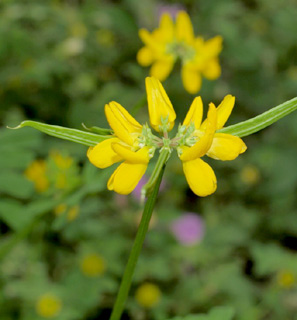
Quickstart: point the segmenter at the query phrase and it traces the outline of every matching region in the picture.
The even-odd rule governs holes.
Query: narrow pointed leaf
[[[250,135],[263,129],[284,117],[297,109],[297,96],[291,100],[285,102],[257,116],[246,121],[240,122],[240,123],[223,128],[217,131],[218,132],[231,134],[235,136],[242,137]]]
[[[97,126],[87,127],[83,122],[82,124],[83,128],[88,131],[101,135],[112,135],[113,133],[114,132],[110,129],[106,128],[95,127]]]
[[[94,146],[106,139],[111,138],[111,135],[100,135],[75,129],[52,125],[42,123],[33,121],[23,121],[20,125],[16,127],[10,129],[17,129],[22,128],[27,126],[32,127],[49,135],[62,139],[82,144],[88,146]]]

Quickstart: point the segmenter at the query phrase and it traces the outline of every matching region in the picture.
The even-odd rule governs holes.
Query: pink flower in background
[[[148,178],[144,175],[141,179],[136,187],[132,192],[132,196],[138,201],[141,201],[141,190],[144,185],[148,182]],[[166,187],[166,181],[163,179],[160,186],[160,191],[163,191]]]
[[[184,6],[183,6],[179,4],[168,5],[162,4],[164,5],[158,5],[157,7],[157,11],[158,21],[164,13],[168,13],[172,18],[176,18],[177,13],[180,11],[185,10]]]
[[[179,218],[173,221],[171,225],[171,230],[178,241],[182,244],[188,246],[193,245],[200,242],[204,235],[205,225],[203,219],[198,215],[194,213],[189,212],[189,213],[184,214]]]

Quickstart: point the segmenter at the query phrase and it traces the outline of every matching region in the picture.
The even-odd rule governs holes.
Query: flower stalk
[[[149,224],[155,204],[165,167],[169,152],[168,150],[163,150],[160,154],[159,158],[155,167],[156,177],[155,183],[145,205],[142,217],[134,242],[123,276],[117,296],[110,319],[111,320],[120,320],[124,307],[131,285],[132,279],[134,272],[143,244],[149,225]]]

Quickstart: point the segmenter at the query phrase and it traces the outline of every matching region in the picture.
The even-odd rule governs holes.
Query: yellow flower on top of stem
[[[150,71],[151,76],[155,77],[161,81],[165,80],[170,73],[176,61],[180,58],[182,65],[181,73],[183,85],[188,92],[194,94],[200,90],[202,82],[202,76],[210,80],[215,80],[220,76],[221,70],[218,57],[222,49],[222,36],[217,36],[206,41],[201,37],[195,37],[191,20],[186,12],[180,11],[177,16],[175,25],[170,15],[166,13],[161,16],[159,27],[151,33],[145,29],[139,29],[139,35],[145,46],[138,51],[137,58],[139,64],[143,66],[148,66],[152,65]]]
[[[183,164],[183,169],[188,183],[193,192],[199,196],[207,196],[216,191],[216,177],[211,167],[200,158],[205,155],[217,160],[232,160],[246,150],[246,145],[239,137],[228,134],[216,132],[223,127],[230,115],[234,106],[235,98],[228,94],[216,109],[215,104],[210,103],[206,119],[202,122],[203,108],[201,97],[195,97],[183,123],[179,125],[178,132],[172,140],[168,134],[174,125],[176,115],[171,103],[160,81],[150,76],[146,80],[146,87],[150,120],[152,127],[163,135],[162,139],[155,136],[147,124],[141,126],[119,103],[113,102],[105,106],[105,113],[108,121],[114,132],[114,136],[98,144],[94,147],[90,147],[87,154],[91,163],[100,168],[105,168],[119,161],[124,161],[114,172],[108,182],[108,189],[123,194],[128,194],[134,189],[145,172],[149,161],[153,156],[156,149],[167,150],[169,155],[175,148]]]

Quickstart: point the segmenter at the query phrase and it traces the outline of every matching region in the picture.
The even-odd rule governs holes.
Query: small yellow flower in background
[[[54,214],[57,216],[59,216],[65,212],[66,212],[67,208],[67,205],[64,203],[62,203],[60,204],[54,208]]]
[[[148,125],[140,125],[119,103],[113,102],[105,106],[105,113],[108,121],[114,132],[114,136],[94,146],[89,148],[87,155],[91,163],[100,168],[105,168],[119,161],[124,161],[114,172],[108,182],[108,189],[121,194],[127,194],[132,192],[145,172],[150,159],[158,148],[165,149],[171,153],[175,148],[183,164],[183,169],[188,183],[193,192],[199,196],[206,196],[215,192],[217,183],[215,174],[210,166],[200,158],[205,155],[217,160],[233,160],[246,150],[246,146],[240,138],[229,134],[217,133],[225,124],[231,114],[235,101],[233,96],[227,95],[216,109],[214,104],[210,103],[206,119],[202,123],[203,109],[201,97],[196,97],[191,106],[182,125],[180,123],[176,137],[172,139],[167,135],[174,125],[176,115],[171,103],[160,81],[153,77],[147,77],[146,82],[146,88],[151,126],[158,132],[164,134],[162,139],[154,135]]]
[[[48,293],[49,294],[45,294],[40,297],[39,298],[36,303],[35,308],[38,315],[45,318],[51,318],[57,316],[60,312],[62,307],[62,303],[60,299],[56,296]]]
[[[248,185],[253,185],[257,183],[259,181],[260,177],[260,173],[257,167],[250,165],[246,165],[242,170],[240,174],[240,177],[243,182]]]
[[[81,270],[86,276],[91,277],[96,277],[101,275],[105,272],[106,268],[106,264],[104,259],[99,255],[95,253],[85,255],[81,261],[80,266]]]
[[[80,209],[78,205],[76,205],[71,207],[70,207],[67,213],[67,219],[68,221],[72,221],[76,219],[79,213],[79,209]]]
[[[75,205],[71,207],[68,208],[66,204],[64,203],[62,203],[60,204],[54,208],[54,214],[57,216],[59,216],[66,212],[67,212],[67,216],[66,216],[68,221],[72,221],[76,219],[79,213],[80,208],[79,205]]]
[[[294,274],[291,271],[285,270],[281,271],[277,274],[277,281],[279,286],[283,288],[288,289],[292,288],[296,283],[296,279]]]
[[[49,181],[47,175],[47,169],[46,162],[43,160],[34,160],[29,166],[26,170],[25,173],[26,178],[34,183],[34,184],[36,191],[41,193],[46,191],[49,187]]]
[[[154,284],[150,283],[147,283],[143,284],[137,289],[135,294],[135,298],[139,305],[140,305],[146,308],[152,308],[158,304],[161,298],[161,292],[159,288],[159,287]]]
[[[50,156],[53,160],[57,168],[63,170],[69,169],[73,163],[73,158],[72,158],[69,156],[62,155],[62,154],[56,151],[51,151],[50,154]]]
[[[191,20],[186,12],[180,11],[177,16],[175,25],[170,15],[166,13],[161,16],[159,28],[150,33],[145,29],[139,29],[139,35],[145,46],[139,50],[137,57],[138,63],[143,66],[148,66],[152,65],[150,72],[151,76],[155,77],[161,81],[165,80],[170,73],[177,59],[181,59],[182,67],[181,74],[184,87],[188,92],[193,94],[199,91],[202,83],[202,76],[210,80],[216,79],[220,76],[221,72],[218,56],[222,49],[222,37],[217,36],[206,41],[201,37],[195,37]]]

